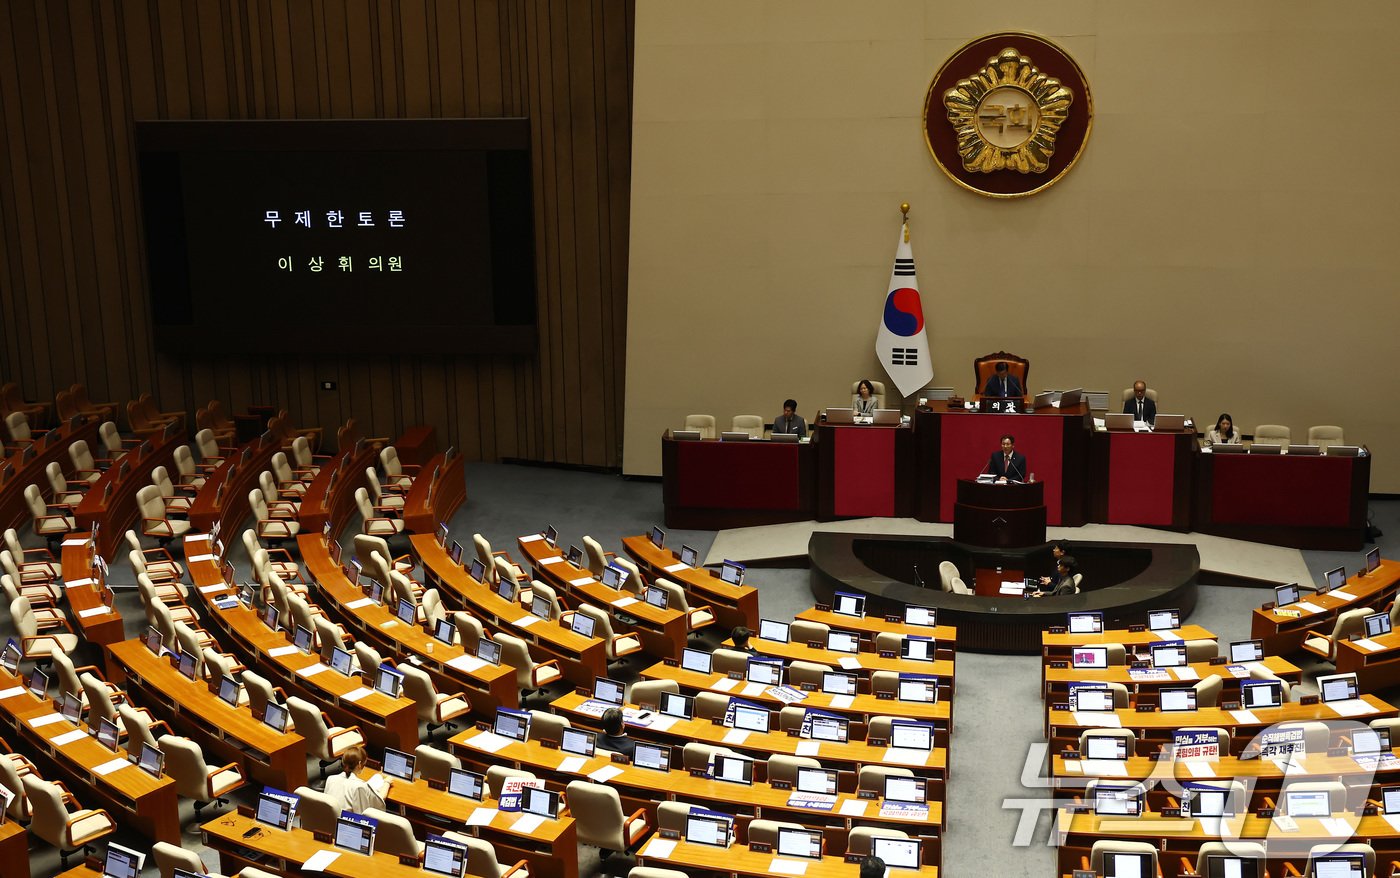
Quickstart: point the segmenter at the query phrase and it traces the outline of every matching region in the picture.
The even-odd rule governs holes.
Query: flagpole
[[[908,202],[904,202],[899,206],[903,216],[902,220],[903,224],[903,234],[905,243],[909,243],[909,235],[907,226],[908,220],[908,214],[910,210],[910,206]]]

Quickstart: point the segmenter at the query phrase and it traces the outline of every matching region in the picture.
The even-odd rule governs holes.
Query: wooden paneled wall
[[[0,246],[0,380],[18,380],[27,398],[51,400],[57,390],[85,380],[93,398],[125,400],[149,389],[163,409],[195,407],[217,397],[234,411],[254,402],[283,405],[298,422],[334,427],[353,415],[370,435],[393,435],[414,423],[429,422],[470,458],[514,457],[591,466],[620,466],[625,340],[634,0],[0,0]],[[458,356],[415,356],[411,338],[337,356],[301,356],[294,341],[309,317],[290,304],[285,313],[268,315],[268,332],[287,336],[287,356],[250,358],[228,351],[179,358],[153,349],[146,290],[132,124],[134,120],[488,117],[529,116],[533,139],[539,330],[538,354],[527,357],[473,356],[469,337]],[[339,382],[335,392],[317,389],[327,379]]]

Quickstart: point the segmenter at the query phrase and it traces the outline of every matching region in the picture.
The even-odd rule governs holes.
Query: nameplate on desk
[[[879,798],[879,792],[872,790],[857,790],[857,798],[860,799],[874,800]]]
[[[752,853],[766,854],[772,853],[773,847],[771,843],[761,842],[750,842],[749,849]]]
[[[678,830],[670,829],[661,829],[658,834],[662,839],[673,840],[678,840],[680,837],[680,833]],[[701,775],[703,777],[703,771]]]
[[[1182,816],[1180,808],[1164,807],[1160,809],[1160,816],[1164,818],[1174,818],[1178,819]]]
[[[878,657],[881,659],[896,659],[896,653],[892,651],[880,650],[878,653]]]
[[[866,859],[866,855],[862,854],[853,854],[849,852],[845,854],[843,859],[844,863],[849,864],[860,865]]]
[[[668,659],[663,659],[663,665],[667,667],[679,667],[679,661],[675,659],[666,658]]]
[[[1097,878],[1097,873],[1091,870],[1083,870],[1075,869],[1072,874],[1072,878]]]
[[[1058,711],[1068,711],[1070,708],[1068,702],[1055,702],[1051,704],[1051,710]]]
[[[781,780],[773,780],[770,785],[775,790],[791,790],[793,786],[792,782]]]
[[[631,760],[626,754],[617,752],[611,752],[611,762],[615,764],[626,765],[631,764]]]
[[[691,768],[687,770],[691,777],[701,779],[707,779],[709,776],[707,769],[695,768]]]
[[[1225,665],[1229,663],[1229,657],[1225,656],[1217,656],[1209,659],[1209,664],[1213,666],[1221,665]]]
[[[1073,750],[1066,750],[1061,753],[1063,759],[1067,761],[1080,759],[1080,755],[1079,751]]]
[[[741,681],[745,678],[743,672],[734,671],[730,671],[727,675],[727,679]]]
[[[1066,626],[1050,626],[1048,629],[1048,633],[1054,635],[1060,635],[1067,634],[1068,630]]]
[[[888,747],[888,739],[880,738],[871,738],[867,740],[868,745],[873,748],[884,748]]]
[[[808,648],[814,649],[821,650],[825,648],[825,644],[820,641],[808,641],[807,644]]]
[[[903,619],[901,616],[892,614],[887,614],[884,618],[887,623],[896,624],[903,624]]]
[[[1367,804],[1362,807],[1360,816],[1378,816],[1378,807],[1374,804]]]
[[[1130,669],[1144,669],[1150,667],[1150,662],[1148,661],[1135,660],[1129,663]]]
[[[880,691],[875,693],[876,700],[895,700],[895,693],[888,691]]]
[[[816,603],[815,607],[818,612],[824,612],[829,613],[832,609],[830,604]]]
[[[1145,624],[1129,624],[1128,629],[1129,633],[1142,633],[1147,630]]]
[[[1069,662],[1065,661],[1057,660],[1049,663],[1050,668],[1055,669],[1067,669],[1069,666]]]
[[[1311,706],[1320,703],[1319,695],[1304,695],[1299,698],[1299,704],[1303,706]]]
[[[1220,708],[1225,711],[1230,711],[1239,710],[1241,706],[1239,701],[1226,701],[1221,703]]]
[[[1257,816],[1262,819],[1270,819],[1274,817],[1275,812],[1275,808],[1260,808],[1257,812]]]
[[[818,688],[815,684],[811,683],[801,683],[800,686],[800,690],[804,692],[815,692]]]
[[[438,791],[445,791],[448,787],[447,782],[439,779],[427,778],[427,784],[430,789]]]
[[[555,750],[559,749],[560,745],[559,741],[547,738],[538,738],[538,743],[545,749]]]
[[[1150,704],[1137,704],[1135,708],[1137,713],[1153,713],[1156,709],[1156,705]]]

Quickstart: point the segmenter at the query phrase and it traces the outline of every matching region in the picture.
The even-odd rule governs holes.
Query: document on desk
[[[543,534],[536,533],[519,537],[518,542],[523,543],[529,543],[538,541],[544,538]]]
[[[1374,652],[1384,649],[1384,646],[1369,638],[1362,638],[1351,642],[1357,647],[1369,652]]]
[[[213,553],[205,553],[203,554],[198,554],[187,558],[187,563],[195,563],[218,560]]]
[[[804,861],[783,858],[775,856],[770,863],[769,870],[771,874],[804,875],[807,870],[808,863]]]
[[[330,669],[320,661],[313,664],[296,670],[296,673],[301,676],[309,678]]]
[[[522,814],[512,825],[512,831],[521,834],[526,834],[534,832],[543,822],[545,818],[536,814]]]
[[[1249,668],[1244,665],[1228,665],[1226,668],[1233,677],[1239,679],[1248,679],[1251,675]]]
[[[1087,775],[1103,776],[1107,775],[1116,776],[1123,776],[1127,774],[1126,762],[1119,760],[1086,759],[1081,761],[1082,772]]]
[[[663,568],[664,572],[669,573],[675,573],[690,569],[690,566],[684,563],[675,563]]]
[[[1333,597],[1345,601],[1355,601],[1358,597],[1341,589],[1333,589],[1328,593]]]
[[[820,752],[820,742],[813,740],[803,740],[798,742],[795,749],[795,755],[800,756],[818,756]]]
[[[1182,639],[1178,631],[1171,629],[1167,629],[1165,630],[1159,630],[1154,632],[1159,639],[1164,640],[1177,640]]]
[[[539,622],[540,618],[532,614],[528,614],[521,617],[513,622],[514,627],[521,628],[527,628]]]
[[[91,578],[81,578],[65,581],[64,585],[66,589],[68,589],[90,585],[95,581]]]
[[[1320,818],[1321,825],[1334,837],[1349,837],[1353,835],[1355,828],[1347,819],[1338,817]]]
[[[670,857],[674,851],[677,841],[670,839],[663,839],[659,835],[655,835],[642,851],[642,856],[663,859]]]
[[[209,585],[198,588],[201,594],[209,594],[223,591],[227,589],[227,585],[222,582]]]
[[[374,600],[368,597],[364,597],[350,602],[345,605],[347,609],[356,610],[364,607],[374,605]]]
[[[861,667],[861,662],[859,658],[854,656],[846,656],[839,659],[838,663],[841,668],[847,670],[853,670]]]
[[[1209,778],[1217,776],[1212,763],[1201,761],[1188,761],[1183,763],[1193,778]]]
[[[1176,676],[1178,680],[1186,681],[1191,680],[1199,680],[1199,674],[1195,669],[1189,666],[1178,666],[1170,669],[1172,673]]]
[[[467,818],[466,825],[473,826],[481,826],[488,825],[492,822],[499,811],[497,808],[488,808],[482,807],[474,810]]]
[[[323,849],[316,852],[301,865],[302,871],[317,872],[323,871],[340,857],[340,852],[335,850],[327,850]]]
[[[667,715],[657,714],[654,717],[649,727],[656,731],[666,731],[673,727],[679,718]]]
[[[923,766],[928,762],[929,751],[904,748],[888,747],[885,752],[882,761],[888,763]]]
[[[83,538],[70,538],[62,541],[61,545],[65,547],[72,546],[85,546],[89,542],[89,538],[85,537]]]
[[[733,690],[741,681],[726,677],[717,681],[710,686],[711,690],[726,692]]]
[[[850,695],[832,695],[830,701],[830,707],[834,709],[841,709],[850,708],[854,702],[854,696]]]
[[[483,667],[488,663],[472,655],[464,654],[446,662],[447,666],[459,670],[470,673]]]
[[[854,817],[864,817],[870,800],[856,799],[848,799],[842,802],[838,811],[840,815]]]
[[[570,580],[569,585],[582,586],[588,585],[596,581],[592,576],[586,576]]]
[[[100,776],[104,776],[125,767],[133,765],[127,758],[117,757],[96,766],[92,769],[93,773]]]
[[[1068,773],[1081,773],[1083,770],[1079,760],[1063,760],[1063,770]]]
[[[1232,710],[1228,712],[1236,723],[1245,724],[1259,724],[1260,720],[1252,710]]]
[[[104,605],[83,610],[78,613],[79,618],[89,618],[94,616],[111,614],[113,611]]]
[[[1384,819],[1396,832],[1400,832],[1400,815],[1389,814],[1385,815],[1382,815]]]
[[[614,765],[606,765],[589,773],[588,777],[598,783],[606,783],[623,773],[622,769]]]
[[[1323,612],[1323,608],[1319,606],[1306,601],[1301,601],[1291,605],[1295,608],[1307,614],[1313,614]]]
[[[370,688],[361,686],[340,696],[340,700],[352,702],[356,702],[371,694],[374,690]]]
[[[76,729],[54,737],[50,742],[56,746],[61,747],[74,742],[85,739],[87,736],[86,732],[81,729]]]
[[[497,752],[507,746],[512,741],[491,731],[484,731],[464,742],[471,747],[493,753]]]
[[[26,720],[32,728],[38,728],[56,722],[63,721],[62,715],[58,713],[51,713],[43,715],[29,718]]]
[[[567,559],[563,556],[556,555],[551,557],[542,559],[541,564],[548,565],[565,562]]]
[[[567,773],[572,774],[579,773],[580,769],[585,765],[587,761],[584,757],[576,756],[569,756],[562,760],[555,770],[561,773]]]
[[[740,745],[746,740],[750,733],[749,731],[742,729],[731,729],[722,738],[722,743],[729,744]]]
[[[1341,717],[1352,717],[1378,713],[1377,709],[1361,699],[1350,699],[1348,700],[1328,702],[1327,706]]]
[[[742,689],[741,694],[746,697],[756,697],[762,695],[769,685],[764,683],[748,682]]]
[[[635,597],[627,596],[622,596],[611,601],[612,606],[616,608],[623,608],[639,602]]]
[[[0,691],[0,700],[7,699],[22,694],[27,690],[22,686],[13,686]]]
[[[1108,711],[1075,711],[1071,712],[1076,726],[1087,727],[1122,728],[1122,721],[1116,713]]]
[[[276,658],[293,654],[299,652],[298,648],[292,644],[286,646],[276,647],[268,650],[268,656]]]

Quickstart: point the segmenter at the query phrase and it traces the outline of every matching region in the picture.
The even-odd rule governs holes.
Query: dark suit
[[[1155,423],[1155,417],[1157,412],[1156,403],[1152,399],[1144,397],[1142,401],[1143,411],[1140,417],[1138,413],[1138,400],[1134,397],[1130,397],[1124,404],[1123,413],[1132,414],[1136,420],[1141,420],[1151,424]]]
[[[1001,397],[1023,397],[1023,390],[1017,376],[1008,373],[1004,376],[992,375],[988,380],[982,391],[982,396]]]
[[[779,434],[794,434],[800,437],[806,437],[806,426],[805,419],[795,413],[790,419],[783,415],[776,416],[773,423],[772,433]]]
[[[1046,592],[1049,596],[1067,596],[1075,594],[1075,587],[1072,573],[1061,578],[1057,581],[1051,583]]]
[[[1027,481],[1027,460],[1025,455],[1017,451],[1012,452],[1010,466],[1007,465],[1004,454],[999,450],[991,455],[986,471],[998,477],[1005,477],[1019,481]]]

